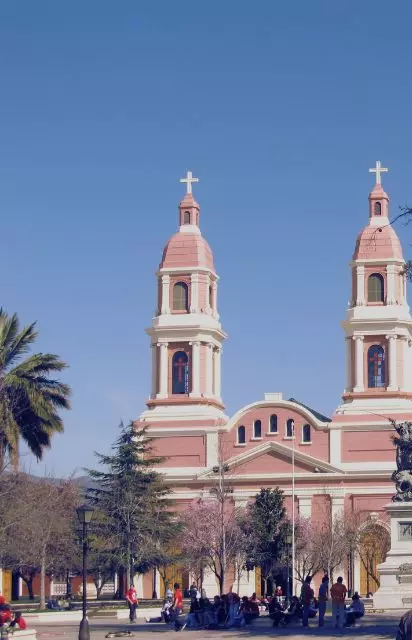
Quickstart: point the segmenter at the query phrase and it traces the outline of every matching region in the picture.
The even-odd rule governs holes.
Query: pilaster
[[[388,342],[388,361],[389,365],[388,370],[388,390],[398,390],[397,381],[397,335],[387,335],[386,338]]]
[[[152,353],[152,378],[151,397],[155,399],[157,392],[157,361],[158,363],[157,354],[157,344],[155,343],[151,345]]]
[[[211,343],[207,343],[206,346],[205,363],[206,371],[205,390],[206,396],[213,396],[213,346]]]
[[[200,395],[200,341],[196,341],[189,343],[192,348],[192,389],[190,395],[192,397],[196,397]]]
[[[354,336],[353,338],[355,342],[355,381],[354,392],[360,392],[364,391],[364,355],[363,346],[364,336]]]
[[[402,390],[407,391],[409,387],[409,340],[408,336],[401,336],[402,344]]]
[[[217,398],[221,398],[221,357],[222,349],[218,347],[214,351],[214,394]]]
[[[168,394],[168,342],[163,342],[158,344],[160,350],[159,385],[159,392],[157,396],[159,398],[167,398]]]
[[[217,284],[216,280],[213,280],[211,285],[212,289],[212,305],[211,312],[213,317],[218,318],[217,307]]]
[[[332,520],[334,520],[344,514],[344,510],[345,496],[343,495],[331,495],[331,514]]]
[[[299,514],[302,518],[311,518],[312,514],[312,496],[298,496]]]
[[[348,392],[352,390],[352,337],[347,337],[346,340],[346,387],[345,391]]]
[[[191,274],[191,296],[190,313],[198,313],[199,309],[199,273],[195,272]]]
[[[386,302],[388,305],[392,305],[396,303],[395,282],[395,276],[396,268],[394,264],[387,264],[386,268],[387,278],[387,287]]]
[[[356,300],[356,305],[361,306],[365,304],[365,267],[359,264],[356,268],[356,279],[357,283]]]
[[[170,314],[170,276],[166,274],[161,275],[162,289],[161,312],[161,314]]]

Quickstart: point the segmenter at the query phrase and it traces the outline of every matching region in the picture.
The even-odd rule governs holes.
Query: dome
[[[374,259],[372,258],[382,259],[395,258],[403,260],[402,248],[398,237],[391,225],[386,225],[382,227],[367,225],[361,232],[357,238],[353,259],[354,260]]]
[[[176,232],[169,240],[164,249],[160,268],[180,268],[203,267],[215,272],[213,256],[210,246],[200,233]]]

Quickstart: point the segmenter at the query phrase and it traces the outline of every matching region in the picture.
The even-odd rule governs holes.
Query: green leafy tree
[[[283,553],[285,545],[284,540],[287,528],[286,515],[283,492],[278,488],[272,489],[262,489],[256,496],[254,503],[249,506],[247,533],[250,544],[248,558],[248,563],[260,567],[262,579],[265,584],[265,592],[267,592],[267,581],[273,574]]]
[[[164,483],[163,476],[154,469],[164,460],[153,453],[152,439],[147,436],[146,428],[137,429],[132,421],[127,426],[120,424],[120,435],[113,445],[113,455],[96,454],[99,462],[106,470],[87,470],[94,484],[88,491],[89,497],[103,514],[96,534],[104,537],[112,543],[111,552],[118,562],[120,573],[126,572],[128,583],[132,582],[135,570],[140,567],[148,568],[156,564],[163,541],[168,540],[173,524],[170,501],[168,499],[169,490]]]
[[[19,441],[23,440],[31,451],[38,459],[42,458],[44,448],[50,446],[51,438],[54,433],[63,431],[63,423],[58,410],[70,408],[69,402],[70,388],[58,380],[51,378],[51,374],[61,371],[67,366],[57,355],[52,354],[34,353],[25,358],[38,335],[34,322],[20,330],[17,314],[10,316],[0,308],[0,455],[3,462],[7,453],[16,464]]]

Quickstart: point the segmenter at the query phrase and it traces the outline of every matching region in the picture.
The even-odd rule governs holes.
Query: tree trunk
[[[33,601],[34,599],[33,586],[33,580],[35,575],[34,573],[30,573],[29,577],[25,577],[24,575],[20,574],[21,577],[26,584],[29,594],[29,600]]]
[[[222,573],[218,576],[219,588],[219,594],[222,596],[224,592],[223,590],[224,582],[224,574],[222,570]]]
[[[43,550],[42,558],[41,561],[40,584],[40,609],[45,609],[46,607],[46,596],[45,589],[46,567],[46,559],[45,550]]]
[[[118,577],[118,584],[119,600],[123,600],[125,595],[124,592],[124,574],[125,576],[124,568],[122,565],[120,568],[119,566]]]
[[[132,560],[131,547],[130,542],[128,539],[127,546],[127,588],[128,588],[132,585],[133,581]]]

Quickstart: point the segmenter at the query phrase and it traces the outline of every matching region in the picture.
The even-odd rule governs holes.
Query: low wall
[[[12,635],[9,637],[16,638],[24,638],[24,640],[36,640],[36,630],[34,629],[26,629],[24,630],[18,630],[14,631]]]
[[[32,613],[28,613],[24,615],[25,619],[33,623],[37,621],[44,623],[60,622],[67,621],[67,622],[78,621],[82,619],[82,610],[77,610],[75,611],[56,611]],[[161,607],[153,607],[149,608],[139,607],[136,611],[136,617],[143,619],[147,617],[160,617]],[[115,609],[111,612],[114,618],[127,620],[129,616],[129,608]],[[99,618],[99,613],[97,612],[92,614],[89,610],[88,618]],[[106,618],[110,610],[106,609],[102,612],[102,617]]]

